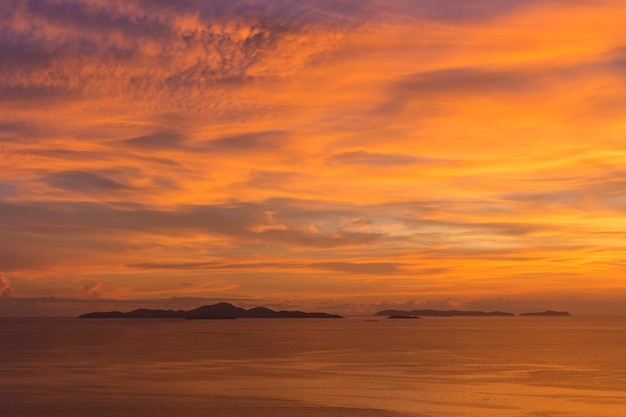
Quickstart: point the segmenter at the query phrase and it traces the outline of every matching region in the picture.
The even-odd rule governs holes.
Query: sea
[[[31,318],[0,318],[0,417],[391,417],[509,417],[559,417],[563,416],[626,417],[626,317],[436,317],[416,319],[357,318],[337,319],[248,319],[224,320]]]

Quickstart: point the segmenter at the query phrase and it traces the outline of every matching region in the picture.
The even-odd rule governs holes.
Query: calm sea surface
[[[346,416],[350,417],[417,416],[425,417],[552,416],[626,416],[626,318],[543,317],[467,318],[450,317],[413,320],[313,319],[166,320],[150,319],[0,319],[0,416],[5,417],[59,416],[68,417],[119,417]]]

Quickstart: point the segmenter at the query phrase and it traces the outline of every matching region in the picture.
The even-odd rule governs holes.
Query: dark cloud
[[[606,171],[602,177],[587,177],[583,179],[577,177],[573,177],[563,182],[563,188],[545,191],[516,192],[503,195],[502,199],[521,203],[546,207],[574,207],[580,210],[585,209],[596,209],[600,208],[607,209],[623,210],[626,206],[626,172],[621,171]]]
[[[10,158],[14,156],[24,156],[30,159],[54,160],[83,163],[85,161],[103,161],[107,162],[119,156],[119,147],[106,150],[90,151],[82,151],[59,148],[47,148],[47,144],[43,143],[41,148],[26,148],[11,150],[8,146],[5,150],[0,145],[0,154],[4,152]],[[170,159],[150,156],[151,151],[156,149],[148,146],[141,152],[125,155],[131,160],[150,165],[156,165],[158,170],[166,167],[169,175],[189,173],[180,162]],[[108,190],[121,190],[129,188],[123,181],[131,174],[124,173],[122,169],[117,168],[96,173],[90,172],[96,186],[99,181],[92,176],[99,177],[106,179],[110,176],[122,178],[120,182],[108,179],[118,184],[109,184]],[[72,178],[80,183],[80,174],[66,174],[71,171],[57,172],[43,179],[47,183],[56,187],[70,183]],[[157,176],[151,179],[156,186],[162,186],[168,188],[177,188],[178,186],[175,180],[170,177]],[[143,174],[139,170],[131,169],[135,176]],[[99,189],[107,189],[106,182]],[[143,148],[137,148],[139,152]]]
[[[248,0],[242,1],[220,0],[208,2],[196,0],[181,0],[174,3],[166,0],[136,0],[132,2],[138,5],[143,9],[147,9],[151,7],[168,14],[196,14],[205,22],[232,20],[257,21],[259,27],[272,32],[298,32],[315,27],[321,27],[326,29],[346,26],[350,28],[356,24],[362,23],[365,17],[373,16],[377,9],[374,2],[370,1],[342,0],[338,1],[322,0],[303,2],[288,0],[277,0],[273,1],[259,0]]]
[[[148,12],[154,8],[146,8],[144,13],[140,15],[126,14],[118,2],[113,1],[105,5],[81,1],[64,0],[66,1],[27,1],[27,10],[33,17],[46,20],[60,26],[72,28],[82,32],[91,32],[97,35],[104,33],[117,33],[135,39],[143,37],[158,38],[172,36],[171,27],[167,22],[160,19],[158,14]]]
[[[162,263],[147,262],[143,263],[129,264],[125,266],[131,268],[152,270],[150,269],[177,270],[189,270],[232,269],[255,269],[277,268],[277,267],[284,268],[301,267],[301,265],[294,263],[275,263],[271,262],[249,263],[242,263],[238,264],[232,263],[208,262],[184,262]]]
[[[348,232],[326,233],[313,233],[295,229],[285,230],[270,229],[257,234],[258,238],[262,240],[266,239],[272,242],[298,246],[322,248],[334,248],[354,246],[363,246],[370,245],[384,241],[386,236],[381,233],[352,233]]]
[[[580,201],[584,194],[584,190],[553,190],[555,191],[539,192],[517,192],[504,195],[503,198],[507,200],[531,203],[538,203],[543,205],[547,204],[566,205],[577,205]]]
[[[500,91],[513,92],[525,92],[531,82],[526,72],[517,70],[498,70],[482,68],[454,68],[415,74],[404,79],[396,85],[397,90],[417,94],[431,94],[443,92],[447,92],[455,94],[465,94],[488,93]]]
[[[30,135],[37,131],[36,122],[16,121],[5,121],[0,123],[0,135],[18,135],[22,136],[26,135]]]
[[[103,256],[109,256],[113,259],[123,253],[128,253],[158,246],[158,244],[149,240],[140,242],[129,240],[118,230],[110,230],[104,234],[99,234],[96,229],[83,225],[72,225],[68,223],[61,225],[56,225],[45,218],[28,217],[34,212],[25,213],[24,223],[28,222],[30,226],[19,229],[0,219],[0,248],[0,271],[50,270],[59,265],[74,265]],[[71,209],[67,208],[66,216],[71,217]]]
[[[78,97],[78,91],[66,86],[60,85],[14,85],[0,80],[0,101],[13,102],[28,102],[37,100],[52,99],[69,99]],[[51,105],[51,103],[42,102],[38,102],[39,106]]]
[[[275,199],[254,203],[235,202],[210,205],[180,205],[170,209],[161,209],[139,204],[68,202],[42,202],[22,203],[0,202],[0,210],[3,214],[0,224],[6,231],[21,231],[28,230],[32,233],[55,234],[94,234],[118,232],[130,232],[182,236],[199,233],[228,237],[236,248],[255,248],[279,245],[294,248],[302,247],[323,249],[349,247],[360,248],[385,245],[428,245],[446,242],[450,243],[489,236],[496,240],[502,237],[537,241],[533,236],[538,232],[550,230],[547,226],[512,222],[496,222],[440,221],[419,218],[412,214],[416,208],[388,205],[359,207],[355,205],[336,206],[332,210],[321,202]],[[387,232],[382,225],[391,221],[404,226],[400,234]],[[453,246],[444,251],[464,253],[469,250]],[[216,265],[190,263],[187,268],[212,267]],[[506,246],[497,246],[498,253],[511,253],[511,249]],[[495,253],[496,246],[483,249],[486,255]],[[551,247],[561,247],[563,242],[544,242]],[[347,219],[360,219],[354,228]],[[376,218],[376,213],[386,213],[382,219]],[[364,265],[363,270],[377,265]],[[423,274],[433,274],[432,270]]]
[[[70,191],[82,193],[89,193],[107,191],[117,191],[126,190],[130,188],[126,185],[102,176],[93,173],[81,171],[63,171],[48,175],[42,180],[50,186],[63,189]]]
[[[505,2],[497,0],[396,0],[392,2],[381,0],[319,0],[304,2],[289,0],[268,1],[264,0],[231,1],[227,0],[213,1],[208,3],[195,0],[180,1],[173,4],[163,0],[155,1],[139,0],[135,2],[143,7],[156,5],[174,12],[185,13],[196,11],[205,18],[244,16],[266,16],[268,27],[274,18],[277,24],[289,27],[300,27],[306,25],[324,25],[334,27],[340,24],[349,27],[368,21],[378,21],[407,16],[423,20],[432,20],[462,22],[476,22],[511,12],[521,7],[546,1],[534,0],[512,0]],[[560,1],[552,0],[552,4]]]
[[[37,230],[30,229],[30,233],[18,232],[13,232],[6,229],[0,219],[1,228],[3,231],[0,235],[0,244],[2,248],[0,252],[0,270],[8,272],[26,269],[37,269],[55,264],[56,260],[54,256],[62,254],[57,252],[61,248],[60,239],[56,241],[47,240],[42,241],[36,236]],[[30,222],[33,224],[38,221],[34,219]]]
[[[340,272],[344,272],[353,274],[386,275],[398,273],[400,269],[400,265],[396,263],[386,262],[366,262],[362,263],[340,262],[322,262],[318,263],[314,263],[310,265],[311,267]]]
[[[144,161],[155,164],[164,166],[170,168],[175,168],[179,172],[183,171],[190,172],[189,170],[185,169],[182,163],[172,159],[164,158],[151,157],[147,156],[136,155],[135,158]],[[169,180],[172,184],[176,182],[170,178]]]
[[[455,1],[451,3],[428,0],[395,2],[346,0],[301,2],[290,0],[266,1],[135,1],[85,2],[68,0],[11,2],[0,19],[0,101],[10,106],[30,107],[35,100],[39,107],[83,99],[83,107],[122,112],[133,103],[154,112],[200,113],[218,117],[239,117],[243,114],[268,111],[267,106],[247,96],[235,98],[242,87],[255,83],[273,83],[296,74],[304,68],[316,65],[338,47],[340,34],[353,33],[363,27],[401,20],[478,20],[509,11],[530,1],[497,2],[489,0]],[[244,137],[221,138],[206,144],[207,150],[226,152],[247,147],[251,149],[273,149],[274,144]],[[183,149],[152,135],[127,141],[127,146],[173,149]],[[388,111],[404,105],[423,89],[413,85],[413,93],[396,93],[377,111]],[[34,22],[30,28],[18,27],[13,23],[18,20]],[[307,48],[299,48],[293,39],[306,38]],[[428,76],[424,84],[438,81]],[[451,74],[460,77],[468,74]]]
[[[412,10],[415,15],[420,16],[423,12],[429,19],[457,22],[478,22],[504,14],[510,13],[521,7],[543,2],[540,0],[510,0],[506,1],[494,0],[454,0],[436,1],[429,0],[427,1],[419,1],[411,7],[410,1],[407,9]]]
[[[256,189],[275,190],[287,190],[293,187],[298,187],[310,176],[308,174],[286,171],[271,171],[261,170],[252,172],[249,179],[243,183],[244,186]]]
[[[171,132],[160,132],[128,139],[113,143],[145,151],[164,150],[189,152],[196,153],[200,152],[213,153],[234,153],[257,152],[276,150],[284,147],[289,142],[289,134],[284,131],[258,131],[239,134],[217,138],[212,140],[202,141],[194,144],[188,142],[183,134]]]
[[[416,271],[418,276],[437,275],[444,274],[450,272],[450,268],[424,268]]]
[[[17,188],[11,184],[5,183],[0,182],[0,199],[8,197],[16,194]]]
[[[416,230],[437,234],[441,233],[446,235],[474,233],[484,234],[490,236],[506,235],[511,236],[525,236],[542,231],[546,231],[548,226],[524,223],[486,221],[466,221],[460,220],[456,221],[450,220],[446,221],[415,217],[403,219],[406,224],[413,226]]]
[[[400,272],[400,264],[387,262],[365,262],[361,263],[347,262],[319,262],[315,263],[299,262],[271,262],[249,263],[238,263],[202,262],[160,263],[147,262],[126,265],[130,268],[151,270],[151,269],[174,270],[211,270],[215,269],[224,270],[236,270],[243,269],[260,270],[269,268],[286,270],[310,268],[354,274],[378,275],[385,274],[394,274]]]
[[[70,129],[59,127],[53,123],[46,123],[41,120],[31,119],[21,119],[19,120],[8,120],[0,124],[0,144],[4,143],[8,144],[21,145],[39,143],[44,142],[59,136],[68,136],[73,134],[68,132]],[[30,148],[25,148],[19,149],[19,153],[26,154],[29,152],[35,154],[41,149]],[[58,147],[58,143],[56,147],[49,149],[51,151],[61,151]],[[46,107],[49,103],[41,103],[42,107]]]
[[[236,87],[260,78],[281,76],[295,70],[295,61],[289,56],[301,54],[303,50],[287,48],[289,38],[295,34],[349,31],[360,8],[352,4],[337,8],[326,2],[315,3],[288,1],[212,1],[208,2],[112,1],[104,3],[43,0],[11,3],[0,17],[0,100],[11,102],[50,98],[60,99],[101,96],[103,85],[114,86],[119,95],[131,100],[157,96],[165,108],[181,106],[194,107],[194,99],[202,102],[205,109],[209,107],[205,98],[214,96],[218,90]],[[34,22],[30,28],[14,27],[14,19]],[[307,65],[319,51],[313,47],[310,57],[296,60]],[[194,22],[191,26],[181,25],[180,19]],[[327,43],[321,39],[319,46],[323,50]]]
[[[210,152],[223,153],[257,152],[277,150],[284,147],[288,142],[289,134],[284,131],[263,131],[259,132],[254,132],[224,137],[204,142],[196,146],[197,150]]]
[[[441,162],[440,160],[422,157],[418,157],[409,155],[373,153],[365,151],[357,151],[353,152],[347,152],[333,155],[328,158],[328,163],[333,164],[358,165],[381,166],[413,165],[414,164],[427,164]]]
[[[545,78],[557,75],[548,69],[541,72],[526,69],[522,70],[514,69],[495,69],[463,67],[417,73],[403,78],[391,84],[388,90],[389,99],[376,109],[377,113],[395,112],[414,102],[422,103],[425,109],[434,109],[441,100],[458,100],[466,96],[472,96],[491,97],[498,94],[505,95],[526,93],[532,90],[537,89],[545,82]]]
[[[502,67],[455,67],[411,74],[394,81],[387,86],[387,99],[379,106],[374,109],[374,113],[394,113],[414,104],[419,105],[424,114],[437,113],[443,107],[466,98],[490,99],[499,101],[502,106],[508,105],[510,99],[530,97],[535,93],[542,92],[549,95],[551,91],[555,91],[554,95],[561,94],[563,89],[573,89],[593,78],[613,76],[623,74],[626,67],[626,48],[620,48],[586,61],[566,64],[540,65],[536,63]],[[599,116],[603,113],[613,113],[617,109],[623,109],[626,105],[623,97],[609,90],[598,89],[594,95],[587,95],[582,99],[574,97],[571,108],[564,105],[563,109],[571,119],[584,119],[589,117],[588,113]]]
[[[181,134],[169,132],[160,132],[149,135],[141,136],[121,141],[120,144],[144,150],[174,150],[185,149],[185,137]]]
[[[67,160],[77,161],[92,160],[90,161],[107,159],[107,154],[102,152],[84,151],[79,151],[67,149],[22,149],[16,152],[23,155],[41,156],[39,157]]]
[[[261,79],[281,78],[315,62],[319,57],[333,50],[336,34],[351,33],[364,26],[409,19],[415,20],[476,21],[505,13],[538,0],[464,0],[438,1],[428,0],[388,2],[384,1],[324,0],[305,2],[290,0],[264,1],[145,1],[113,0],[105,3],[65,0],[12,1],[0,17],[0,91],[0,99],[11,102],[46,98],[101,97],[103,86],[112,86],[118,98],[133,100],[152,97],[159,100],[163,108],[189,109],[213,111],[206,98]],[[307,42],[311,49],[292,48],[294,35],[309,35]],[[34,22],[30,27],[15,26],[17,20]],[[194,22],[188,26],[180,23],[181,19]],[[219,109],[223,104],[212,102]]]
[[[137,204],[119,204],[79,202],[46,202],[18,203],[0,202],[0,206],[6,214],[1,221],[7,226],[23,227],[30,223],[33,227],[32,219],[47,219],[52,227],[58,226],[60,230],[71,231],[76,228],[83,230],[90,228],[94,230],[128,230],[154,232],[167,230],[184,232],[190,230],[199,230],[238,234],[257,223],[254,219],[256,210],[245,205],[191,206],[183,206],[174,211],[160,210]]]
[[[540,3],[546,4],[546,0],[512,0],[504,2],[497,0],[395,0],[391,2],[383,0],[319,0],[304,2],[289,0],[265,1],[252,0],[235,2],[226,0],[211,2],[210,6],[193,0],[178,2],[170,7],[179,12],[187,12],[198,9],[204,17],[263,16],[270,22],[274,19],[281,25],[288,28],[299,28],[313,25],[329,28],[342,27],[348,29],[353,29],[367,23],[374,23],[411,18],[421,21],[439,21],[461,23],[466,22],[470,23],[479,22],[512,12],[522,7]],[[563,0],[547,0],[554,4],[563,3]],[[160,1],[159,4],[167,6],[167,2]],[[140,0],[139,4],[145,4],[146,0]]]
[[[47,68],[52,60],[56,59],[65,52],[59,50],[50,50],[44,39],[35,40],[27,36],[18,36],[17,34],[9,32],[7,25],[0,38],[0,54],[5,57],[10,57],[10,59],[3,59],[0,63],[0,74],[11,72],[24,68],[30,68],[31,70]]]
[[[164,177],[159,176],[151,178],[152,186],[159,190],[182,190],[183,188],[180,183],[173,179],[169,177]]]
[[[207,205],[184,205],[171,210],[156,209],[136,204],[124,204],[77,202],[42,202],[22,203],[0,202],[0,210],[3,214],[0,224],[6,230],[24,231],[29,230],[34,233],[94,233],[98,231],[132,231],[147,233],[166,233],[172,235],[182,235],[199,232],[229,236],[241,245],[284,244],[308,247],[329,248],[347,246],[362,246],[384,241],[385,235],[378,233],[354,233],[337,230],[341,220],[336,213],[299,207],[288,200],[270,201],[260,203],[238,203]],[[268,221],[267,212],[280,211],[280,221],[286,225],[284,230],[267,229]],[[328,231],[314,232],[305,227],[311,219],[329,221]]]
[[[609,68],[623,75],[626,71],[626,46],[621,46],[623,47],[616,48],[610,53],[610,57],[607,63]]]

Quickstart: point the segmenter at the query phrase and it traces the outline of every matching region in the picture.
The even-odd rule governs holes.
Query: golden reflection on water
[[[6,337],[0,343],[3,353],[0,370],[2,395],[10,400],[3,416],[22,417],[41,415],[41,406],[65,416],[82,415],[92,407],[92,415],[175,416],[293,415],[298,416],[499,416],[553,416],[568,415],[622,417],[626,412],[623,394],[626,387],[626,318],[461,318],[366,322],[359,320],[272,320],[256,319],[231,321],[135,320],[1,319]]]

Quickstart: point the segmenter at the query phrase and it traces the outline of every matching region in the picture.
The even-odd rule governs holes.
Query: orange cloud
[[[9,283],[9,282],[5,276],[0,276],[0,297],[12,297],[14,294],[14,292]]]
[[[326,2],[264,1],[171,2],[46,0],[38,3],[15,1],[1,17],[0,49],[6,58],[0,65],[0,156],[3,168],[0,178],[0,270],[28,284],[19,293],[27,297],[99,295],[101,287],[76,287],[87,275],[108,290],[99,297],[142,298],[189,296],[246,299],[359,299],[380,303],[379,296],[403,303],[410,299],[496,300],[567,291],[574,297],[623,291],[624,189],[626,153],[622,152],[626,54],[622,44],[624,8],[618,1],[580,2],[519,0]]]

